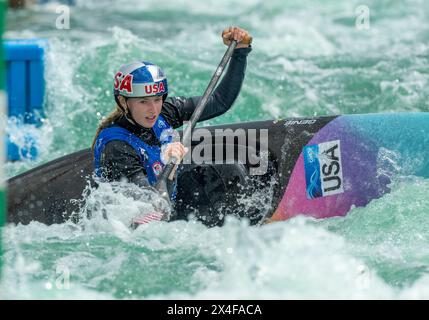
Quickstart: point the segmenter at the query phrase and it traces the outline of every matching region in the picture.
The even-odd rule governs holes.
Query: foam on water
[[[97,215],[76,225],[72,223],[48,226],[34,222],[27,226],[8,226],[4,228],[6,266],[1,291],[5,297],[24,298],[36,297],[53,299],[86,297],[91,298],[130,298],[267,299],[335,298],[358,299],[428,298],[427,282],[429,254],[428,247],[429,201],[426,196],[429,180],[410,178],[394,185],[392,193],[373,201],[365,208],[354,208],[346,218],[315,220],[301,217],[260,227],[252,227],[244,220],[228,219],[225,227],[207,228],[196,221],[154,222],[132,231],[127,227],[128,216],[136,205],[117,193],[103,191],[115,201],[97,205],[107,211],[108,221]],[[407,201],[412,194],[414,201]]]
[[[20,11],[9,11],[6,38],[49,37],[46,61],[47,92],[45,107],[48,123],[40,132],[43,143],[38,161],[7,164],[7,173],[9,177],[61,156],[90,146],[99,121],[113,109],[111,90],[113,75],[121,64],[143,58],[161,65],[168,76],[171,95],[201,95],[225,50],[219,35],[227,25],[239,25],[249,30],[254,38],[253,52],[249,56],[245,83],[231,111],[203,124],[214,124],[298,116],[376,112],[429,111],[428,8],[424,0],[412,0],[392,2],[366,1],[371,17],[370,30],[356,30],[356,9],[362,1],[321,1],[311,0],[289,1],[206,2],[176,1],[159,6],[157,1],[137,1],[79,1],[71,11],[71,30],[55,30],[57,14],[52,5],[43,5]],[[84,219],[79,223],[47,226],[34,222],[27,226],[8,226],[4,228],[5,267],[0,293],[0,298],[84,299],[101,298],[275,298],[371,298],[429,298],[428,253],[428,180],[407,176],[407,166],[417,165],[421,159],[413,159],[404,166],[395,166],[396,155],[381,149],[380,159],[385,169],[405,177],[392,184],[392,193],[373,201],[365,208],[354,208],[347,217],[316,221],[302,217],[258,228],[249,226],[245,221],[229,220],[224,227],[209,229],[196,221],[155,222],[131,232],[128,226],[130,217],[141,210],[151,210],[144,198],[115,193],[113,187],[105,186],[90,195],[83,213],[92,212],[92,219]],[[255,193],[256,200],[243,204],[249,208],[263,204],[264,197]]]
[[[370,30],[359,30],[355,28],[356,8],[361,4],[358,0],[342,3],[335,2],[303,1],[299,3],[278,1],[253,1],[238,5],[243,14],[234,13],[232,21],[230,6],[237,6],[229,1],[197,4],[183,0],[159,6],[153,1],[78,1],[76,6],[71,8],[71,30],[59,30],[54,27],[57,15],[52,5],[42,5],[26,10],[9,12],[6,38],[37,37],[49,37],[46,65],[47,91],[45,110],[53,130],[52,142],[47,141],[38,161],[8,171],[8,177],[47,161],[91,145],[96,126],[113,108],[114,102],[111,93],[112,77],[121,64],[138,59],[153,61],[163,66],[168,77],[171,95],[201,95],[224,51],[219,35],[222,29],[231,24],[237,24],[249,29],[254,37],[254,49],[250,56],[246,81],[233,109],[224,116],[205,122],[209,124],[279,118],[289,116],[308,116],[329,114],[412,111],[428,111],[429,71],[427,36],[429,27],[426,18],[429,13],[422,1],[414,0],[387,6],[371,0],[367,5],[370,10]]]
[[[391,193],[384,196],[380,199],[374,200],[364,208],[354,208],[345,219],[336,218],[318,222],[328,229],[342,236],[348,241],[350,250],[357,256],[363,259],[376,270],[378,274],[384,278],[386,282],[394,286],[403,287],[413,284],[416,280],[428,274],[429,252],[428,248],[429,240],[428,234],[429,222],[429,200],[427,196],[427,192],[429,185],[429,179],[409,177],[397,181],[393,184]]]

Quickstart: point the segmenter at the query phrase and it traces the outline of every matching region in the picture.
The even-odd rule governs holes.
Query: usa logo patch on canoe
[[[340,140],[331,141],[304,147],[303,152],[305,172],[306,182],[306,188],[307,198],[310,199],[344,193]]]

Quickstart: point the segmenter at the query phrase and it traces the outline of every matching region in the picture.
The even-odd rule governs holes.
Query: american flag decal
[[[146,224],[152,221],[161,221],[164,215],[165,214],[157,212],[153,212],[144,216],[136,218],[133,219],[133,224]]]

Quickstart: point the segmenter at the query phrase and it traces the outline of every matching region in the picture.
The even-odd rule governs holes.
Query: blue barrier
[[[38,157],[37,140],[31,135],[26,132],[24,139],[22,143],[17,144],[11,141],[11,138],[9,134],[7,136],[8,141],[7,142],[7,161],[16,161],[24,159],[34,160]]]
[[[4,41],[6,68],[6,89],[8,93],[8,113],[9,117],[16,117],[17,121],[23,124],[22,130],[25,130],[25,124],[30,124],[38,127],[42,124],[42,120],[44,116],[43,109],[43,103],[45,91],[44,68],[44,52],[47,42],[41,39],[9,40]],[[28,133],[25,137],[25,145],[17,145],[11,141],[9,132],[7,136],[8,154],[7,160],[12,161],[16,161],[25,158],[33,159],[37,157],[37,140]]]
[[[44,69],[44,50],[46,46],[46,41],[38,39],[32,40],[7,40],[4,42],[7,78],[6,87],[8,94],[8,102],[9,116],[14,116],[21,119],[25,123],[40,125],[43,117],[43,102],[45,90]]]

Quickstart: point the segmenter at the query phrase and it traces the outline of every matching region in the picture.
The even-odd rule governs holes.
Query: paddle
[[[188,124],[184,131],[183,136],[182,143],[185,147],[191,144],[192,131],[195,127],[205,108],[208,100],[215,88],[224,70],[232,55],[232,54],[238,43],[236,40],[232,40],[227,49],[220,63],[212,77],[209,84],[190,119]],[[154,187],[168,203],[170,199],[167,187],[167,179],[173,179],[174,173],[180,163],[174,163],[170,162],[165,166]],[[162,220],[169,221],[170,217],[166,215]]]

